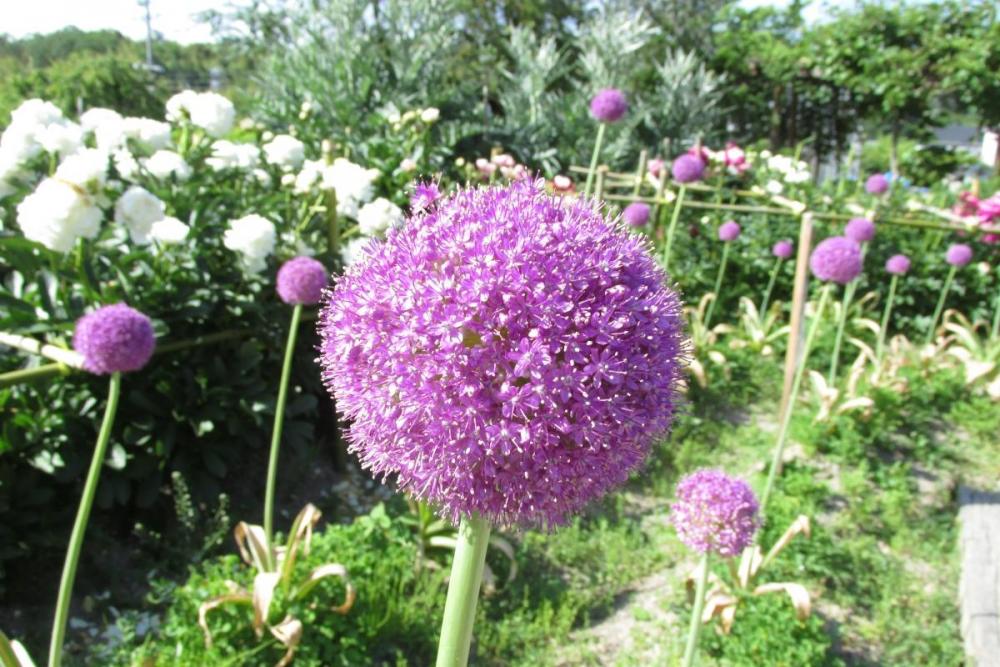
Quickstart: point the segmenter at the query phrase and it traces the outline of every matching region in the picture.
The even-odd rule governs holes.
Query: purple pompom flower
[[[880,195],[888,191],[890,185],[888,179],[882,174],[873,174],[866,179],[865,189],[869,194]]]
[[[417,183],[410,198],[410,205],[412,213],[425,212],[430,210],[441,197],[441,192],[438,183],[431,181],[432,182]]]
[[[634,227],[641,227],[647,225],[650,215],[650,206],[642,202],[634,202],[626,207],[623,212],[622,216],[625,222]]]
[[[149,360],[155,348],[155,335],[151,321],[147,316],[123,303],[102,307],[84,316],[77,321],[73,338],[73,348],[84,357],[84,369],[96,374],[107,374],[134,371],[143,367]]]
[[[741,228],[739,224],[732,220],[724,222],[719,228],[718,233],[719,241],[730,242],[736,240],[739,236],[741,232]]]
[[[700,180],[704,174],[705,164],[699,156],[687,153],[674,160],[672,167],[672,173],[674,180],[680,183],[688,183]]]
[[[276,281],[278,294],[282,301],[291,305],[315,305],[321,300],[323,289],[327,286],[328,272],[322,263],[310,257],[298,256],[285,262],[279,269]]]
[[[792,242],[788,240],[780,240],[773,245],[772,250],[772,254],[779,259],[788,259],[794,254],[794,247]]]
[[[682,542],[694,551],[702,554],[711,552],[727,558],[740,554],[752,541],[759,526],[758,501],[749,485],[744,481],[727,475],[719,470],[700,470],[683,478],[676,487],[676,501],[671,508],[671,520]]]
[[[871,241],[874,238],[876,229],[874,223],[870,220],[866,218],[854,218],[849,221],[845,227],[844,236],[860,244]]]
[[[609,221],[588,202],[545,194],[543,181],[525,181],[497,187],[460,189],[417,223],[390,230],[385,241],[370,248],[327,293],[319,324],[322,374],[344,417],[351,421],[347,439],[364,466],[383,478],[393,476],[404,491],[431,503],[452,522],[476,513],[496,525],[555,525],[623,481],[643,462],[652,444],[670,429],[687,350],[680,303],[644,239]]]
[[[592,99],[590,103],[590,111],[592,116],[599,121],[606,123],[612,123],[618,121],[624,116],[628,109],[628,104],[625,96],[623,92],[617,89],[610,88],[599,91]]]
[[[819,243],[813,251],[810,258],[810,268],[815,276],[822,281],[830,281],[845,285],[860,275],[862,268],[862,256],[861,249],[858,243],[845,237],[829,237]]]
[[[952,244],[948,249],[946,253],[946,261],[951,265],[960,268],[968,264],[973,259],[973,252],[970,246],[963,244]]]
[[[902,275],[908,272],[911,266],[911,260],[905,255],[901,254],[897,254],[888,259],[885,266],[887,272],[896,275]]]

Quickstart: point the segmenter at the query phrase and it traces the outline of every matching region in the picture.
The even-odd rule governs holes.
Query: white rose
[[[350,266],[359,260],[363,255],[364,249],[371,243],[376,243],[377,241],[369,237],[356,237],[351,239],[340,247],[340,252],[343,263],[345,267]]]
[[[423,122],[428,123],[433,123],[437,121],[440,117],[440,113],[439,109],[432,107],[423,110],[420,114],[420,118]]]
[[[103,213],[82,190],[71,184],[54,178],[47,178],[41,182],[36,190],[25,198],[17,207],[17,220],[25,237],[58,252],[70,252],[79,238],[93,238],[98,234]]]
[[[780,195],[783,191],[783,187],[782,183],[776,180],[769,180],[765,187],[766,191],[774,195]]]
[[[251,273],[258,273],[266,267],[266,258],[273,252],[276,241],[276,230],[274,224],[270,221],[257,214],[252,214],[229,222],[229,228],[224,235],[223,242],[225,247],[241,254],[243,263],[246,270]]]
[[[390,201],[384,198],[380,198],[361,207],[357,214],[360,232],[367,237],[382,233],[389,228],[401,225],[404,218],[403,211]]]
[[[153,223],[164,218],[165,206],[163,202],[150,192],[139,186],[132,186],[122,194],[115,205],[115,222],[127,226],[131,240],[137,245],[147,245],[151,242],[150,235]]]
[[[185,240],[190,230],[189,226],[174,217],[166,217],[152,223],[149,233],[150,238],[161,244],[167,245],[180,243]]]
[[[305,156],[305,147],[301,140],[286,134],[276,136],[262,147],[264,152],[266,161],[271,164],[287,169],[297,168],[303,163]]]
[[[169,99],[166,106],[168,120],[175,122],[188,118],[192,124],[205,130],[210,136],[218,138],[227,135],[232,129],[235,122],[235,109],[231,101],[219,94],[210,92],[198,93],[187,89]]]
[[[258,164],[260,155],[259,149],[255,145],[247,143],[236,143],[226,140],[219,140],[212,143],[213,155],[205,161],[211,168],[217,171],[229,168],[252,169]]]
[[[178,153],[167,150],[158,150],[150,157],[144,160],[143,164],[147,171],[157,178],[164,179],[174,176],[180,181],[186,180],[190,177],[192,172],[190,167]]]
[[[133,139],[148,150],[155,151],[166,148],[171,144],[171,126],[167,123],[143,117],[129,117],[124,119],[124,132],[126,136]]]
[[[104,108],[92,108],[83,113],[80,117],[80,123],[85,131],[94,135],[97,147],[110,151],[121,146],[125,140],[125,126],[123,117],[116,111]]]
[[[98,149],[86,149],[65,158],[56,169],[54,176],[59,179],[76,185],[92,192],[97,192],[105,186],[107,176],[109,156],[105,151]]]
[[[338,215],[355,218],[358,213],[358,208],[361,204],[370,200],[374,194],[373,183],[380,173],[376,170],[366,169],[344,158],[336,158],[332,164],[324,168],[322,174],[322,188],[335,190],[337,201],[337,211]]]
[[[61,110],[50,102],[35,98],[22,102],[11,114],[11,125],[21,124],[43,126],[64,120],[63,114]]]
[[[64,156],[74,153],[84,146],[84,130],[80,125],[67,121],[48,124],[37,134],[37,140],[47,152]]]
[[[114,152],[112,156],[116,169],[121,176],[126,179],[134,179],[139,171],[139,165],[137,161],[127,148],[123,148]]]

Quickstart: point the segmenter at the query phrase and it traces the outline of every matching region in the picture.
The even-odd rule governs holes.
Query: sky
[[[0,6],[7,5],[1,12],[0,31],[19,38],[34,33],[49,33],[68,26],[75,26],[84,30],[113,29],[133,39],[145,38],[145,10],[137,0],[0,0]],[[195,20],[196,13],[211,9],[222,10],[235,3],[239,4],[239,0],[150,0],[153,29],[168,39],[184,43],[211,41],[211,32],[208,26]],[[820,20],[830,6],[843,6],[849,4],[849,0],[816,0],[806,11],[806,20],[812,21]],[[787,4],[787,0],[740,0],[744,8]]]

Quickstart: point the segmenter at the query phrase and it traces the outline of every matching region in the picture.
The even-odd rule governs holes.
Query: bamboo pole
[[[782,394],[779,415],[784,415],[790,395],[796,368],[800,360],[804,331],[803,324],[805,307],[808,295],[808,264],[812,246],[813,214],[807,211],[800,216],[800,224],[792,299],[790,328],[786,353]]]
[[[5,332],[0,332],[0,345],[5,345],[25,352],[43,357],[72,368],[82,369],[84,362],[83,356],[72,350],[43,343],[33,338]]]
[[[644,180],[647,163],[647,152],[644,148],[640,153],[639,161],[637,167],[633,191],[633,197],[638,196],[639,194]]]

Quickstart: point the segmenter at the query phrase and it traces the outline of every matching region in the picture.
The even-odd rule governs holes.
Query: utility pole
[[[146,66],[148,70],[152,70],[154,65],[152,47],[153,36],[151,24],[151,11],[150,4],[151,0],[138,0],[139,5],[145,8],[146,36]]]

